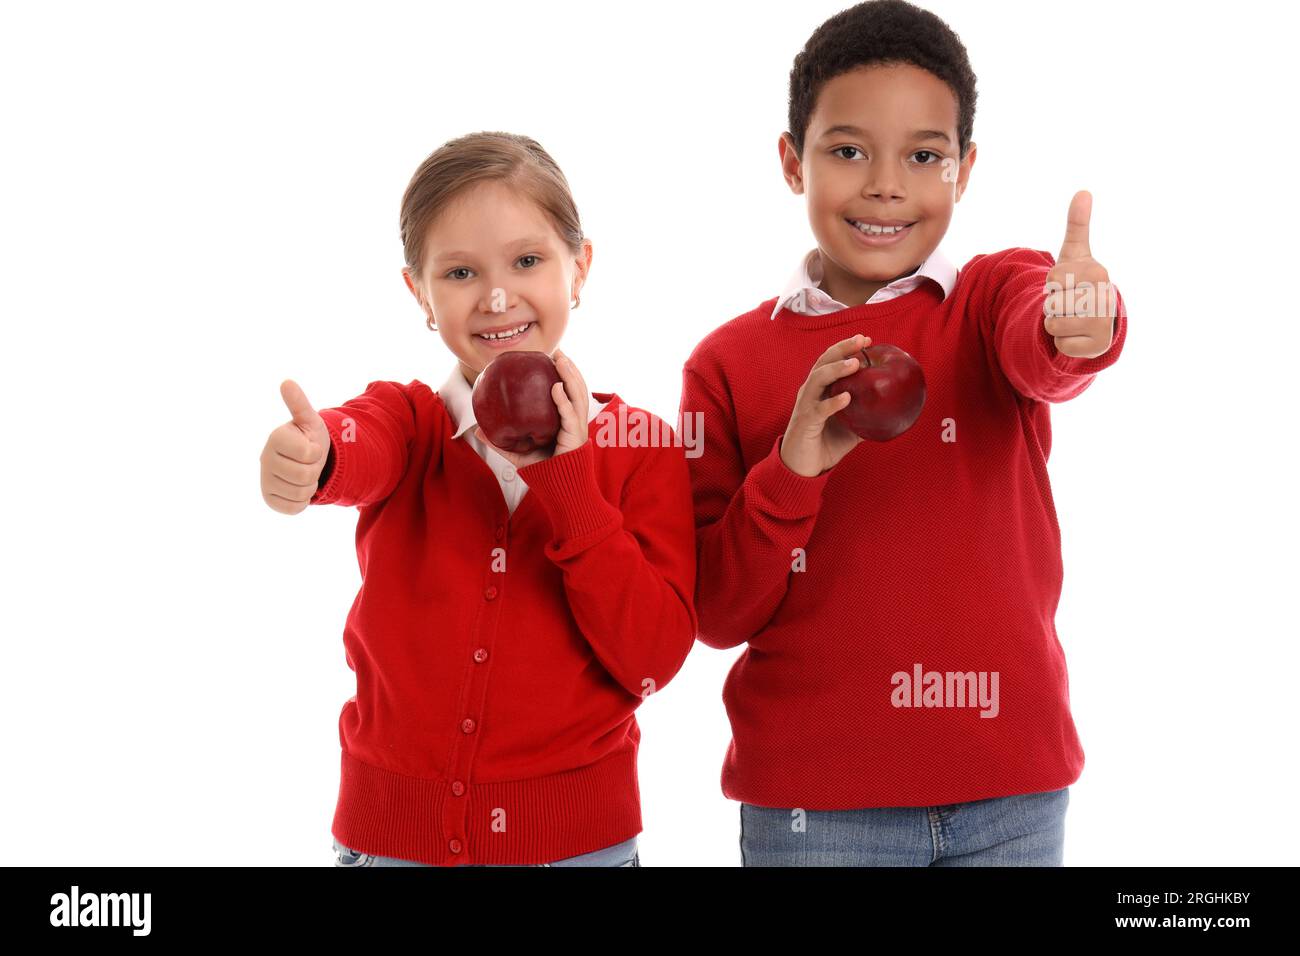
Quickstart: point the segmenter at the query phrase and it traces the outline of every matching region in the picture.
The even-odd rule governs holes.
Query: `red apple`
[[[472,394],[472,406],[477,423],[490,443],[500,449],[525,454],[554,443],[560,428],[560,416],[551,392],[554,383],[562,381],[553,361],[547,354],[539,351],[518,350],[501,353],[477,377]]]
[[[834,414],[852,431],[863,438],[881,442],[893,439],[911,427],[919,416],[925,403],[926,389],[921,367],[913,357],[901,348],[888,344],[873,344],[855,353],[861,364],[853,374],[838,379],[829,386],[827,398],[848,391],[852,397],[848,405]]]

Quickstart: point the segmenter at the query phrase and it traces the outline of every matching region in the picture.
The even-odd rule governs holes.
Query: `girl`
[[[611,393],[590,393],[572,359],[556,349],[589,271],[593,245],[583,234],[565,176],[537,142],[520,134],[476,133],[450,141],[431,154],[415,173],[402,200],[400,225],[405,254],[404,281],[457,363],[436,392],[421,382],[376,381],[340,407],[315,410],[292,380],[280,387],[293,419],[272,432],[262,456],[262,491],[270,508],[293,515],[316,503],[358,507],[357,550],[363,582],[346,621],[343,645],[358,686],[340,714],[341,785],[332,827],[338,865],[560,865],[639,866],[638,704],[676,675],[695,639],[695,542],[688,468],[678,444],[611,439],[609,426],[624,417],[647,425],[621,434],[672,434],[658,418]],[[552,354],[562,381],[552,391],[562,428],[553,446],[521,455],[490,446],[474,420],[471,391],[487,363],[510,349]]]

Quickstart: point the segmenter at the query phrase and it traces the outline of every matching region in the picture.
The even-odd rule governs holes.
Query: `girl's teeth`
[[[532,323],[528,323],[515,329],[506,332],[486,334],[479,334],[479,337],[488,340],[508,339],[516,336],[527,330]]]

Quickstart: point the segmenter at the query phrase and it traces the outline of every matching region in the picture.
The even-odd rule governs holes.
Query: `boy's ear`
[[[977,145],[972,141],[966,157],[959,165],[955,202],[959,202],[968,184],[970,174],[976,158]]]
[[[794,194],[802,194],[804,190],[801,159],[797,154],[792,136],[788,131],[783,131],[778,140],[778,151],[784,177]]]

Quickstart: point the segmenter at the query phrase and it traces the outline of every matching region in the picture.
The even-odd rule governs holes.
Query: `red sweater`
[[[630,840],[642,830],[636,764],[640,731],[633,713],[647,695],[670,682],[693,645],[697,623],[692,602],[696,559],[688,471],[682,447],[606,443],[597,432],[623,401],[613,393],[592,393],[609,406],[589,424],[589,440],[579,448],[517,469],[528,489],[512,517],[489,465],[456,432],[443,400],[424,383],[377,381],[343,406],[319,411],[330,432],[333,461],[311,503],[358,506],[356,546],[363,581],[342,633],[347,662],[356,673],[357,691],[340,712],[341,786],[331,832],[341,842],[360,851],[435,864],[542,864]],[[665,427],[650,413],[629,406],[624,413]]]
[[[770,807],[820,809],[938,805],[1062,788],[1077,780],[1085,759],[1070,713],[1066,660],[1053,623],[1062,583],[1060,536],[1046,465],[1051,443],[1049,404],[1078,396],[1120,354],[1127,330],[1122,298],[1111,347],[1093,360],[1062,356],[1043,326],[1043,289],[1053,256],[1018,247],[969,260],[948,297],[930,281],[894,299],[813,317],[784,309],[772,320],[773,298],[719,327],[697,346],[683,368],[682,414],[702,412],[703,454],[689,460],[696,509],[700,640],[717,649],[749,644],[728,675],[722,695],[734,734],[722,770],[722,792],[731,799]],[[812,479],[790,471],[778,455],[795,397],[817,357],[831,345],[858,332],[909,351],[924,368],[928,401],[912,429],[888,443],[863,441],[830,470]],[[971,706],[982,680],[989,706]]]

